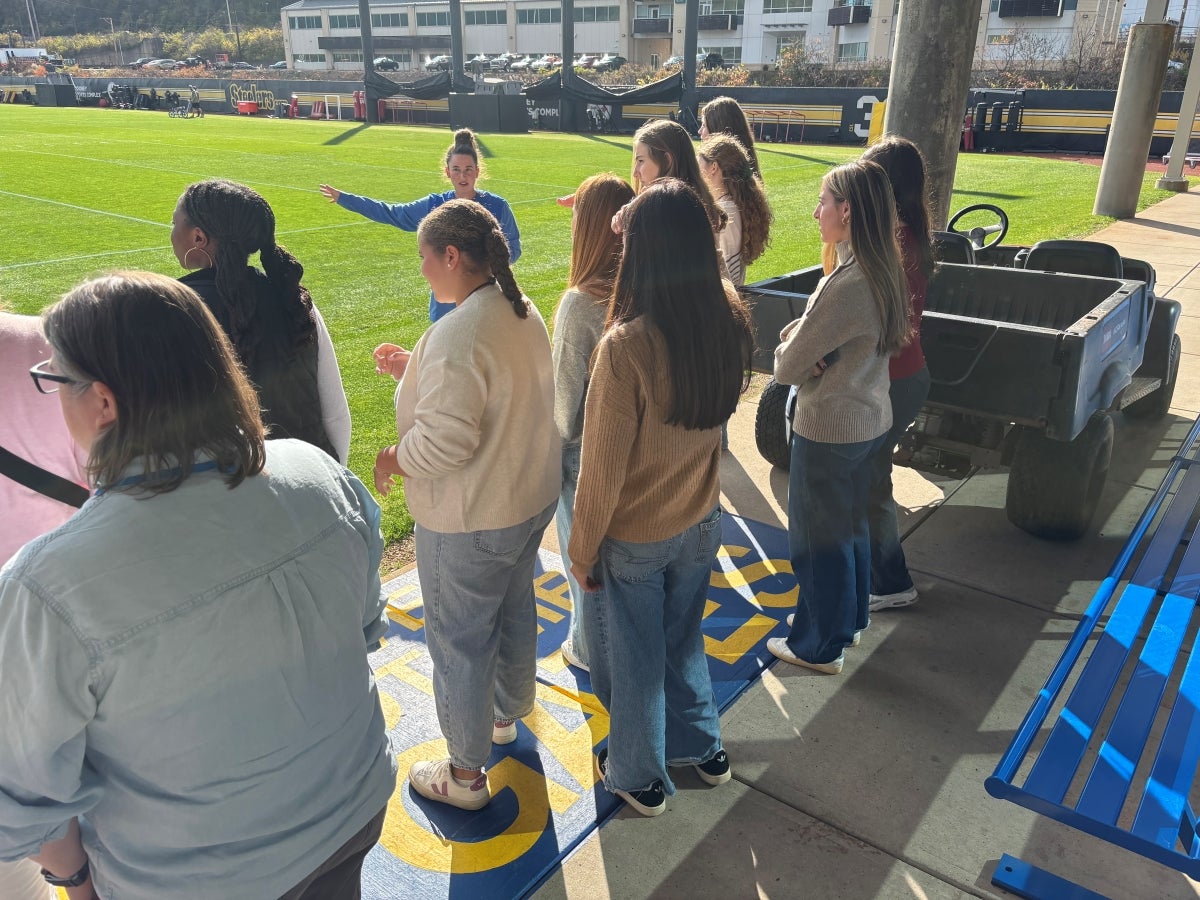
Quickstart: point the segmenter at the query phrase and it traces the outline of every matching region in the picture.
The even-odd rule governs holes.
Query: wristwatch
[[[89,861],[85,859],[83,865],[77,872],[70,876],[65,878],[56,876],[43,867],[41,870],[41,874],[44,880],[51,886],[68,888],[80,886],[86,882],[90,876],[90,866]]]

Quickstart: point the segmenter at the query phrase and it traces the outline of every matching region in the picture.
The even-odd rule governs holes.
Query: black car
[[[128,67],[135,69],[144,67],[148,63],[156,59],[152,57],[141,57],[130,63]]]
[[[613,71],[622,67],[628,61],[624,57],[613,54],[606,54],[597,60],[592,67],[593,71]]]
[[[451,64],[451,57],[447,55],[441,55],[431,58],[425,65],[425,69],[429,71],[448,71]]]
[[[400,67],[399,62],[388,57],[379,57],[374,60],[373,64],[375,69],[382,71],[398,71]]]
[[[286,70],[288,67],[286,60],[281,60],[270,65],[268,68],[274,70]]]

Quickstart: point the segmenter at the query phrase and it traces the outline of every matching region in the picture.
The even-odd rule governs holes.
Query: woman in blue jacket
[[[476,190],[476,182],[483,174],[478,147],[473,132],[466,128],[455,131],[453,143],[445,153],[444,173],[454,189],[440,193],[433,193],[424,198],[404,204],[392,204],[343,192],[324,184],[320,185],[320,192],[332,202],[374,221],[395,226],[409,232],[416,232],[422,220],[431,212],[450,200],[464,199],[477,201],[496,218],[509,247],[510,263],[515,263],[521,255],[520,233],[512,211],[507,201],[495,194]],[[430,320],[434,321],[455,308],[453,304],[437,302],[431,293],[430,298]]]

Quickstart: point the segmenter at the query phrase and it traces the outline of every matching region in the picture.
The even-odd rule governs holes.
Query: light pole
[[[37,43],[39,39],[38,27],[35,10],[33,4],[33,0],[26,0],[26,7],[30,25],[31,36],[31,40],[33,44]]]
[[[240,42],[240,34],[233,21],[230,7],[229,0],[226,0],[225,4],[227,9],[227,15],[229,23],[229,28],[235,35],[235,39],[237,47],[237,54],[238,60],[242,60],[242,50]]]
[[[124,66],[123,57],[123,52],[120,47],[115,34],[115,28],[113,19],[106,17],[100,17],[100,21],[105,21],[109,22],[113,38],[114,48],[117,53],[120,65]]]

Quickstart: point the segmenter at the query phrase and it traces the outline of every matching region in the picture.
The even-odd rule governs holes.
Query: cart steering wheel
[[[1001,243],[1007,233],[1009,225],[1007,214],[999,207],[991,204],[975,204],[961,210],[951,218],[947,226],[947,230],[967,237],[970,241],[975,250],[987,250]],[[965,216],[980,211],[990,212],[996,215],[998,220],[996,224],[985,226],[978,226],[965,231],[961,231],[955,227],[956,223]]]

